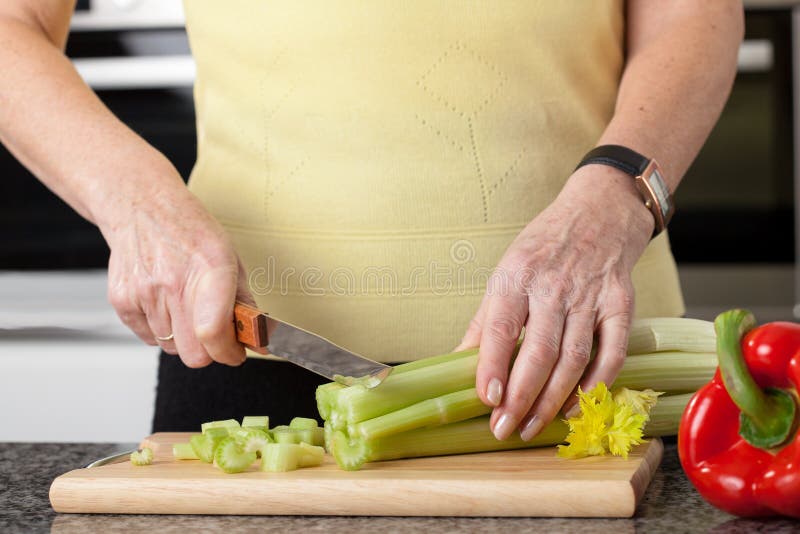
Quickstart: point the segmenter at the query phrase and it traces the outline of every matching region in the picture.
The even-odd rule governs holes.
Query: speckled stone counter
[[[439,518],[293,517],[94,515],[57,514],[51,509],[48,498],[49,485],[56,476],[94,460],[133,447],[125,444],[32,444],[10,443],[0,444],[0,532],[95,532],[140,531],[155,532],[242,531],[356,532],[370,530],[376,532],[422,531],[431,534],[447,532],[590,532],[619,533],[640,531],[681,533],[686,532],[800,532],[800,523],[781,519],[759,521],[741,520],[716,510],[705,503],[691,486],[679,467],[675,443],[667,441],[663,461],[633,519]]]

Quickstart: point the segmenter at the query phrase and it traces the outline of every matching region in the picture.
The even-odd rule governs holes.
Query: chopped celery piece
[[[199,459],[193,448],[191,444],[187,442],[188,443],[177,443],[173,444],[173,457],[178,460]]]
[[[242,443],[232,436],[228,436],[220,441],[216,447],[214,454],[214,464],[226,473],[236,473],[244,471],[256,461],[256,451],[245,451]]]
[[[269,416],[245,416],[242,420],[241,427],[246,428],[257,428],[266,431],[269,429]]]
[[[291,421],[288,428],[301,430],[304,429],[309,429],[318,427],[318,422],[314,419],[298,417],[294,417]]]
[[[201,426],[201,430],[204,435],[209,429],[216,428],[236,428],[240,427],[239,422],[234,419],[229,419],[227,420],[214,421],[203,423]]]
[[[326,421],[323,428],[324,438],[324,446],[327,452],[331,452],[332,448],[332,443],[334,428],[328,421]]]
[[[271,429],[271,431],[279,431],[291,429],[290,428],[288,425],[279,425]]]
[[[315,428],[301,429],[297,430],[298,440],[300,444],[306,444],[314,446],[324,446],[324,429],[320,427],[313,427]]]
[[[284,429],[279,429],[273,430],[272,435],[273,440],[277,443],[288,444],[298,444],[300,440],[299,431],[295,429],[286,428]]]
[[[222,436],[219,432],[207,432],[206,434],[194,435],[190,438],[190,443],[193,450],[200,460],[207,463],[212,463],[214,456],[214,452],[218,443],[228,436],[226,429],[209,429],[212,430],[220,430],[224,431]]]
[[[627,351],[629,355],[668,351],[697,352],[705,353],[716,352],[716,337],[713,322],[686,318],[647,318],[633,321],[630,332]]]
[[[231,436],[238,441],[246,452],[258,452],[266,444],[272,442],[272,440],[267,432],[255,427],[244,427],[234,430]]]
[[[141,449],[133,452],[130,456],[130,460],[133,465],[137,466],[141,466],[150,465],[153,460],[153,453],[152,449],[148,447],[145,447]]]
[[[265,445],[261,452],[262,459],[261,470],[272,472],[282,472],[294,470],[300,468],[317,466],[321,465],[324,459],[324,450],[322,447],[314,446],[304,443],[299,444],[279,443],[274,443]]]
[[[298,466],[302,468],[305,467],[314,467],[323,464],[325,451],[323,447],[313,445],[303,442],[302,441],[299,445],[301,451],[301,455],[298,462]]]
[[[271,443],[266,445],[261,451],[261,456],[262,460],[261,467],[261,471],[276,472],[283,472],[298,469],[302,452],[299,445],[287,443]]]
[[[208,428],[203,434],[211,437],[215,439],[220,440],[229,435],[229,430],[234,428],[238,429],[240,427],[215,427],[213,428]]]

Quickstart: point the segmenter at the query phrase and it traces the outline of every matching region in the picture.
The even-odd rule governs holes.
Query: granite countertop
[[[720,533],[759,532],[800,532],[800,522],[778,519],[754,521],[738,519],[717,510],[705,503],[691,486],[679,466],[674,440],[666,440],[664,459],[633,519],[459,518],[414,518],[222,516],[174,516],[57,514],[51,509],[48,498],[49,485],[56,476],[101,457],[132,448],[131,444],[52,444],[0,443],[0,532],[107,532],[111,531],[190,532],[210,530],[234,530],[324,532],[372,530],[387,532],[406,531],[424,531],[429,534],[445,532],[541,531],[548,532],[633,532],[637,531],[678,533],[699,531]]]

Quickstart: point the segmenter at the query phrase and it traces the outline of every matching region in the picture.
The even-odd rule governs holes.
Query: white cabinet
[[[105,271],[77,273],[9,273],[0,275],[0,422],[0,441],[136,442],[149,433],[152,419],[156,384],[158,349],[142,343],[120,323],[105,297]]]

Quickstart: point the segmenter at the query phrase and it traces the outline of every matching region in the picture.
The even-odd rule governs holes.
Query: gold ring
[[[168,336],[164,337],[162,337],[156,336],[156,340],[163,342],[170,341],[174,339],[174,337],[173,333],[170,333]]]

